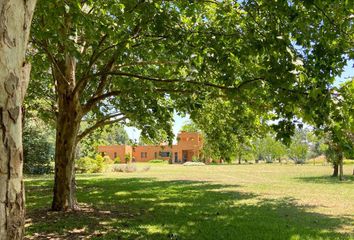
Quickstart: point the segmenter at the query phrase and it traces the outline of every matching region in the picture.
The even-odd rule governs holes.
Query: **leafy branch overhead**
[[[37,64],[33,72],[34,80],[32,86],[49,84],[54,87],[48,91],[40,87],[55,110],[56,88],[58,81],[52,81],[52,74],[57,71],[63,78],[63,84],[72,85],[71,94],[78,94],[84,115],[90,112],[99,119],[99,115],[108,115],[115,107],[134,124],[145,129],[147,117],[141,117],[142,113],[150,114],[150,118],[160,119],[152,122],[171,122],[171,115],[166,110],[175,108],[183,112],[191,111],[209,97],[224,96],[241,101],[261,101],[272,106],[277,114],[277,118],[284,118],[290,121],[295,114],[303,114],[307,118],[325,114],[327,100],[322,97],[347,60],[341,56],[349,50],[346,36],[352,30],[341,10],[349,6],[344,3],[323,1],[314,5],[295,1],[292,5],[285,3],[269,3],[265,1],[248,1],[242,4],[226,1],[221,2],[207,1],[192,2],[180,1],[161,1],[157,2],[133,1],[112,1],[73,1],[67,2],[57,1],[43,2],[39,7],[33,30],[34,61],[40,61],[41,65]],[[65,65],[71,57],[75,60],[75,83],[65,78]],[[336,36],[333,45],[325,44],[325,39],[333,39],[334,35],[331,31],[340,21],[344,35]],[[328,7],[334,7],[335,11],[327,12]],[[185,96],[185,101],[179,99],[181,94]],[[321,104],[317,112],[312,109]],[[151,101],[157,97],[163,101]],[[167,95],[170,101],[164,101]]]

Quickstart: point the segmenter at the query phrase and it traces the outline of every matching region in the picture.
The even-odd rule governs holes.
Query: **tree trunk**
[[[342,181],[344,180],[343,167],[343,153],[341,153],[343,152],[339,153],[338,159],[339,171],[339,180]]]
[[[77,138],[79,131],[82,114],[81,106],[78,95],[73,93],[75,85],[75,62],[73,58],[67,58],[65,61],[58,63],[59,69],[54,69],[54,76],[57,82],[58,102],[58,110],[57,117],[55,161],[55,179],[53,193],[52,211],[63,211],[76,208],[75,185],[75,164],[74,162],[77,144]]]
[[[24,1],[22,0],[0,0],[0,240],[13,240],[22,239],[24,234],[24,187],[22,170],[23,166],[22,127],[22,112],[21,108],[28,84],[30,75],[30,65],[25,62],[25,54],[27,46],[32,16],[36,2],[35,0]]]
[[[333,172],[332,177],[338,177],[339,168],[338,167],[338,163],[334,163],[333,166]]]

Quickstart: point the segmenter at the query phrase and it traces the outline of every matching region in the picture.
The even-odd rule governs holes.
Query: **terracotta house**
[[[185,132],[183,131],[178,134],[177,140],[177,144],[170,146],[162,144],[160,145],[134,146],[122,145],[99,146],[97,151],[103,155],[108,156],[112,159],[119,157],[122,163],[125,163],[125,159],[127,155],[132,157],[132,160],[138,162],[147,162],[154,159],[159,159],[168,160],[172,163],[183,163],[187,161],[192,161],[194,157],[199,158],[203,144],[202,135],[196,132]]]

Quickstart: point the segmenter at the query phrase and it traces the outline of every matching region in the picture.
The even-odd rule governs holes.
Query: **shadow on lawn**
[[[295,204],[293,199],[267,200],[250,193],[244,193],[237,191],[238,185],[222,185],[205,182],[187,181],[157,181],[153,179],[141,178],[132,178],[128,179],[103,179],[79,180],[78,200],[85,204],[82,211],[78,212],[60,213],[49,212],[37,209],[45,207],[44,200],[41,200],[42,206],[34,204],[28,215],[27,239],[47,239],[51,237],[55,239],[177,239],[185,240],[224,239],[236,240],[241,239],[279,239],[283,240],[308,239],[350,239],[349,235],[339,233],[334,230],[350,224],[350,219],[343,218],[339,219],[324,215],[308,212],[311,206],[299,206]],[[33,195],[44,194],[43,190],[37,193],[37,187],[27,186],[30,203],[37,200]]]
[[[347,183],[352,184],[354,183],[354,175],[345,175],[343,181],[339,181],[338,177],[334,177],[327,175],[329,176],[317,176],[303,177],[299,177],[295,179],[305,182],[311,183],[326,184],[349,184]]]

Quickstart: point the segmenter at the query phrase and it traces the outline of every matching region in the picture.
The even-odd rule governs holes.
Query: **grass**
[[[354,178],[350,175],[354,166],[345,166],[347,181],[339,182],[329,176],[332,169],[328,166],[317,166],[305,165],[301,166],[268,164],[231,166],[218,165],[200,166],[162,165],[157,164],[152,166],[150,171],[146,172],[78,175],[78,199],[82,206],[82,211],[76,212],[58,213],[47,211],[50,206],[51,197],[52,177],[27,178],[26,182],[27,196],[27,212],[26,229],[27,239],[157,239],[203,240],[208,239],[275,239],[284,240],[313,239],[317,240],[334,239],[354,239]]]

